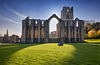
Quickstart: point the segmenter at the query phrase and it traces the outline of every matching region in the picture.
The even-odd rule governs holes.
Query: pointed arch
[[[48,19],[49,22],[52,18],[56,18],[59,22],[60,18],[55,14],[54,14]]]

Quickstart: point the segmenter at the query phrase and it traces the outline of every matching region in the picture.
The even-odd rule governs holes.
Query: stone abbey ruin
[[[24,20],[22,20],[22,37],[21,42],[24,43],[43,43],[54,42],[58,42],[58,45],[61,46],[64,44],[62,43],[80,43],[84,42],[84,22],[83,20],[79,20],[77,17],[74,21],[73,8],[74,7],[69,8],[71,7],[63,7],[62,11],[61,12],[61,18],[60,18],[55,14],[54,14],[49,18],[47,20],[33,19],[29,19],[29,17],[28,17]],[[59,23],[58,24],[58,37],[57,39],[53,39],[49,38],[49,25],[50,21],[52,18],[56,18],[57,19]],[[37,38],[36,36],[37,34]]]

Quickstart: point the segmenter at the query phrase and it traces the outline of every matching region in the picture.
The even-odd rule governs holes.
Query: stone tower
[[[62,11],[61,12],[61,19],[64,20],[73,20],[74,17],[73,12],[73,7],[69,8],[71,7],[63,7]]]
[[[7,30],[7,34],[6,34],[8,37],[8,28]]]

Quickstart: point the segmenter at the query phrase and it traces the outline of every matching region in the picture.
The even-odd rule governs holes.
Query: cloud
[[[10,9],[9,8],[10,11],[21,17],[26,18],[27,16],[21,14],[14,10]]]
[[[0,17],[0,20],[6,20],[12,23],[14,23],[20,25],[21,25],[21,24],[9,18],[4,17]]]
[[[20,17],[24,18],[28,17],[24,15],[19,13],[19,12],[16,11],[10,8],[6,5],[5,6],[6,8],[13,13]]]
[[[10,22],[21,25],[21,24],[11,19],[7,18],[4,18]]]

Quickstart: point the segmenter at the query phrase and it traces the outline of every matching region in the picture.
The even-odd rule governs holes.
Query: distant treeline
[[[100,38],[100,22],[98,22],[94,23],[90,24],[92,23],[86,23],[84,30],[85,34],[85,38]]]

